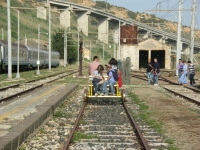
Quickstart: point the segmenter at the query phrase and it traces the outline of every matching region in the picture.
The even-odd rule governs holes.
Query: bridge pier
[[[87,36],[88,36],[88,17],[90,16],[87,16],[91,14],[90,13],[89,11],[77,11],[76,13],[78,16],[77,22],[78,28],[82,30],[83,33]]]
[[[115,22],[117,23],[113,23],[114,29],[113,28],[114,34],[113,35],[114,43],[117,44],[119,43],[119,31],[120,27],[119,29],[119,23]]]
[[[37,18],[40,18],[46,20],[47,18],[47,13],[46,8],[42,7],[37,7]]]
[[[61,25],[67,28],[70,28],[70,15],[71,17],[70,12],[71,14],[70,10],[72,9],[69,8],[63,11],[63,9],[60,14],[60,25]]]
[[[106,43],[108,43],[108,30],[109,20],[108,22],[109,18],[104,18],[106,17],[102,18],[97,18],[98,22],[98,39],[103,42]]]

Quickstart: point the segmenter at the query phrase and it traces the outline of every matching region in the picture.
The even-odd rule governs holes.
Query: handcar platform
[[[84,100],[85,102],[89,99],[99,98],[104,99],[112,98],[113,99],[122,99],[120,100],[124,101],[126,100],[125,89],[121,88],[120,90],[119,87],[118,83],[117,81],[115,86],[114,84],[115,92],[115,96],[111,95],[102,95],[104,96],[99,95],[95,96],[94,93],[94,87],[92,83],[92,78],[90,75],[89,79],[89,83],[88,87],[84,90]],[[109,88],[109,85],[107,85],[107,88]]]

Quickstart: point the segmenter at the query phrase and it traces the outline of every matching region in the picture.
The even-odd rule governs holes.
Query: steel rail
[[[63,150],[67,150],[69,147],[71,141],[75,132],[77,129],[82,115],[84,111],[85,107],[87,103],[88,102],[84,102],[84,103],[80,111],[79,110],[79,114],[77,118],[74,126],[65,144],[64,145]]]
[[[24,82],[24,84],[29,83],[35,82],[46,78],[52,77],[58,75],[62,73],[65,73],[66,71],[64,71],[54,74],[43,77],[36,79],[31,80]],[[0,88],[0,91],[4,91],[10,88],[13,88],[18,87],[22,84],[16,84],[9,86]],[[66,70],[69,71],[74,70],[72,69],[68,70]]]
[[[200,102],[197,101],[191,98],[181,94],[182,93],[179,93],[164,87],[162,85],[158,85],[161,87],[170,92],[176,94],[174,95],[179,95],[179,96],[192,102],[198,104],[196,105],[200,105]],[[163,81],[168,82],[174,85],[179,85],[179,84],[167,79],[163,77],[161,77]],[[197,93],[199,93],[200,91],[200,90],[192,88],[185,86],[182,87],[187,88]],[[134,77],[138,78],[142,80],[143,80],[147,81],[143,78],[141,77],[143,76],[139,77],[139,75],[134,76],[133,74],[132,77]]]
[[[142,146],[142,150],[150,150],[150,148],[147,142],[143,136],[142,133],[139,128],[137,124],[132,117],[128,109],[127,105],[126,105],[124,100],[122,98],[122,102],[125,110],[127,114],[129,119],[130,119],[131,123],[134,128],[136,132],[137,137],[138,137],[140,145]],[[87,101],[85,101],[80,111],[79,110],[79,114],[77,118],[74,126],[65,144],[64,145],[63,150],[67,150],[69,148],[71,140],[72,140],[74,134],[78,127],[79,123],[81,119],[81,117],[87,104]]]
[[[27,93],[28,92],[32,91],[43,86],[47,83],[50,83],[55,81],[56,80],[60,79],[61,78],[58,78],[51,80],[47,82],[36,86],[28,89],[15,94],[9,96],[4,98],[0,99],[0,103],[4,101],[11,100],[11,99],[19,96]],[[75,70],[77,71],[70,72],[69,74],[65,74],[67,75],[60,77],[62,78],[70,75],[78,72],[80,70]],[[59,73],[55,75],[61,74],[63,73]],[[7,89],[9,88],[11,87],[7,87]],[[33,83],[35,81],[34,79]],[[47,78],[49,77],[44,77]],[[17,86],[19,85],[14,85]]]
[[[0,88],[0,91],[5,91],[5,90],[10,88],[19,87],[21,85],[19,84],[14,84],[16,85],[12,85],[7,87]]]
[[[177,95],[192,102],[198,105],[199,107],[200,103],[200,102],[197,101],[191,98],[181,94],[169,89],[162,86],[161,87],[170,92],[175,94],[176,95]]]
[[[0,103],[1,102],[8,100],[12,100],[10,99],[17,97],[26,93],[30,91],[32,91],[43,86],[43,84],[41,84],[39,85],[34,87],[20,92],[9,96],[4,98],[0,99]]]
[[[124,101],[122,101],[124,108],[130,120],[133,127],[135,128],[135,132],[139,140],[140,144],[141,145],[143,150],[150,150],[150,148],[147,142],[143,136],[142,133],[139,128],[137,124],[133,118],[130,112],[129,111],[127,106]]]

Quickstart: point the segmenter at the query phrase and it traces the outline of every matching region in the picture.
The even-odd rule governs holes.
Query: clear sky
[[[174,7],[176,5],[177,9],[178,7],[178,1],[180,0],[107,0],[108,3],[119,6],[127,8],[129,10],[136,12],[145,12],[146,10],[150,10],[155,9],[157,4],[160,2],[161,2],[161,9],[165,9],[165,10],[169,8],[170,9]],[[159,13],[155,13],[158,17],[161,16],[161,17],[172,21],[176,21],[178,19],[176,18],[178,13],[177,11],[173,11],[173,12],[166,15],[166,12]],[[191,11],[184,11],[183,16],[183,25],[187,25],[190,26],[191,22]],[[200,29],[200,0],[196,0],[197,2],[197,17],[196,28]],[[193,1],[194,0],[182,0],[184,3],[184,9],[191,9]],[[151,13],[153,12],[149,12],[147,13]],[[105,0],[101,0],[103,1]]]

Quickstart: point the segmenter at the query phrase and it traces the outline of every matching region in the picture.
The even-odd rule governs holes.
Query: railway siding
[[[61,84],[51,86],[42,88],[36,92],[32,93],[32,92],[22,97],[18,98],[14,101],[9,102],[9,104],[1,104],[0,111],[0,150],[7,149],[11,150],[13,149],[17,149],[29,136],[33,134],[33,133],[43,122],[45,120],[54,112],[57,107],[61,105],[66,98],[76,89],[78,88],[78,84],[71,84],[69,85]],[[4,126],[7,125],[9,126]]]
[[[170,90],[169,91],[174,93],[179,96],[187,99],[191,101],[196,103],[196,104],[200,105],[200,94],[196,92],[195,92],[191,89],[185,88],[184,86],[168,85],[162,85],[161,87],[165,88],[166,90]]]

